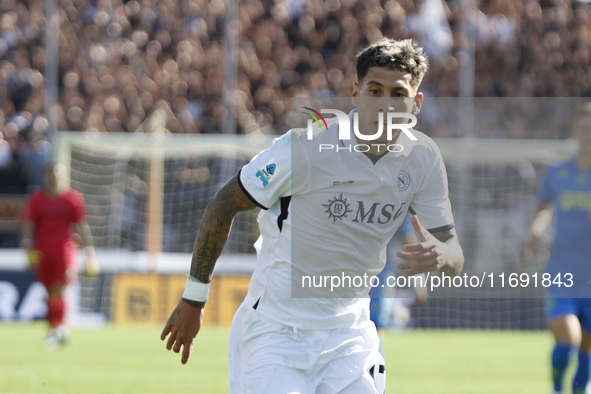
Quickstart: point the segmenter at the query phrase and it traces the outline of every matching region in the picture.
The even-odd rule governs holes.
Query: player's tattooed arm
[[[236,175],[218,191],[214,197],[207,206],[204,212],[195,245],[191,264],[190,275],[202,282],[209,283],[212,277],[214,266],[222,251],[230,231],[233,219],[239,212],[250,210],[257,206],[244,192],[239,184],[238,175]]]
[[[212,275],[215,264],[220,255],[229,234],[234,217],[237,213],[254,208],[256,204],[246,195],[239,184],[238,177],[234,176],[229,182],[220,189],[209,203],[204,211],[194,249],[190,272],[190,275],[202,282],[207,283],[211,282]],[[202,325],[204,314],[203,302],[189,300],[182,298],[168,320],[160,336],[163,341],[168,337],[166,348],[178,353],[182,350],[181,364],[186,364],[190,356],[193,345],[194,339],[200,330]]]

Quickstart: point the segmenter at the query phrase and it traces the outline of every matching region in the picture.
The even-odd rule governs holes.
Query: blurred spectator
[[[5,161],[5,165],[0,167],[0,193],[5,194],[27,194],[27,176],[26,169],[19,157],[19,149],[22,143],[19,139],[18,126],[13,123],[8,123],[4,128],[4,139],[3,142],[7,143],[1,145],[5,147],[8,145],[9,151],[6,155],[10,159]]]
[[[29,135],[28,143],[23,144],[19,152],[19,155],[26,166],[27,170],[29,189],[44,187],[44,180],[43,169],[51,161],[51,147],[49,143],[42,132],[36,131],[31,131]]]
[[[4,138],[4,134],[0,131],[0,168],[4,168],[8,166],[12,161],[12,155],[11,148],[9,144]]]

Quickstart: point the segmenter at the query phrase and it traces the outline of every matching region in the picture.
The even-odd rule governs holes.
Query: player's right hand
[[[204,309],[195,307],[188,304],[181,299],[169,318],[161,334],[161,339],[163,342],[170,333],[166,346],[167,350],[172,350],[179,354],[182,345],[183,349],[181,360],[181,364],[186,364],[190,356],[194,340],[201,327],[204,315]]]

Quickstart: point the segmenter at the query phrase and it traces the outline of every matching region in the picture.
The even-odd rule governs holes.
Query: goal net
[[[98,133],[61,133],[58,146],[58,159],[69,167],[71,186],[83,194],[87,202],[88,219],[104,272],[97,281],[83,280],[81,292],[83,308],[101,311],[116,321],[162,321],[176,303],[184,285],[184,273],[188,272],[190,257],[203,210],[219,188],[258,152],[271,144],[271,138],[215,135],[169,135]],[[577,147],[572,141],[487,139],[436,139],[447,167],[451,199],[457,228],[466,259],[465,272],[495,272],[540,271],[544,262],[524,264],[522,255],[535,202],[536,190],[546,165],[574,154]],[[415,325],[425,327],[510,328],[542,328],[545,323],[542,300],[538,298],[525,299],[500,297],[491,293],[488,297],[472,299],[434,299],[413,313]],[[219,297],[210,307],[209,319],[218,324],[227,324],[246,291],[249,273],[254,264],[254,241],[259,236],[255,210],[237,215],[220,265],[220,280],[213,281],[212,298]]]
[[[256,154],[271,144],[271,138],[262,136],[243,138],[219,135],[163,135],[143,133],[62,133],[58,136],[57,153],[58,161],[65,164],[69,171],[70,186],[83,194],[86,202],[89,224],[103,274],[98,278],[80,278],[80,307],[82,311],[99,312],[117,321],[161,321],[174,307],[182,292],[191,260],[191,254],[204,209],[217,191],[245,164]],[[225,323],[233,314],[233,310],[226,313],[240,302],[245,293],[248,277],[240,274],[250,273],[254,264],[254,243],[258,236],[257,209],[237,215],[222,258],[216,267],[216,274],[224,275],[224,280],[212,288],[213,298],[218,291],[223,294],[224,301],[219,313],[208,313],[214,322]]]
[[[150,233],[149,224],[158,222],[161,226],[161,252],[190,253],[203,211],[218,189],[258,152],[271,144],[271,139],[262,137],[238,138],[219,135],[167,135],[103,133],[96,134],[74,133],[60,133],[58,161],[66,164],[70,172],[70,186],[83,194],[86,200],[89,221],[96,248],[142,251],[148,250],[147,242],[160,240]],[[225,250],[234,253],[252,253],[256,232],[255,213],[239,214],[234,223],[233,231]]]

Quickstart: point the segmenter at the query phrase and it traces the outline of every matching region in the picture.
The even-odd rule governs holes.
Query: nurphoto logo
[[[351,140],[351,124],[349,116],[343,111],[335,109],[321,109],[319,112],[309,107],[302,107],[311,112],[303,112],[308,115],[313,119],[308,119],[307,126],[307,139],[312,141],[313,135],[314,120],[323,132],[328,130],[328,124],[322,114],[331,114],[335,115],[338,123],[339,135],[340,140]],[[386,135],[388,141],[392,140],[394,130],[401,130],[411,140],[416,141],[417,139],[410,130],[417,124],[417,119],[415,115],[411,113],[401,112],[387,112]],[[372,134],[362,134],[359,130],[359,120],[358,112],[353,112],[353,131],[358,140],[367,141],[374,141],[380,139],[384,132],[384,113],[379,111],[378,118],[378,129],[376,133]],[[351,152],[351,148],[358,152],[366,152],[370,150],[370,145],[366,144],[356,144],[356,145],[345,147],[336,146],[336,152],[343,150]],[[399,152],[403,150],[402,144],[370,144],[373,145],[386,147],[390,152]],[[335,149],[334,144],[319,144],[319,151]],[[411,119],[409,123],[394,123],[400,121],[401,118]]]

